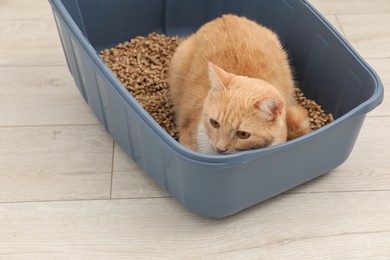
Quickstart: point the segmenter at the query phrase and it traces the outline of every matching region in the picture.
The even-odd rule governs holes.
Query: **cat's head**
[[[213,64],[209,63],[208,69],[210,88],[209,92],[204,104],[201,124],[203,123],[210,144],[216,152],[223,154],[234,153],[240,151],[265,147],[285,142],[287,131],[285,116],[285,103],[279,91],[273,86],[263,80],[236,75],[228,72]]]

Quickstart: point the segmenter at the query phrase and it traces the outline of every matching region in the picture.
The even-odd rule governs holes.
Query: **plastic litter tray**
[[[233,214],[330,171],[344,162],[352,150],[366,114],[380,104],[383,98],[383,86],[375,73],[323,17],[306,1],[298,0],[100,0],[50,0],[70,70],[81,93],[101,123],[125,152],[162,188],[167,191],[186,208],[197,214],[214,218],[220,218]],[[146,35],[154,31],[172,36],[176,35],[185,36],[195,32],[201,25],[226,13],[232,13],[245,16],[267,26],[277,32],[290,57],[298,84],[308,98],[316,100],[327,112],[331,112],[335,118],[334,122],[312,133],[281,145],[224,156],[204,155],[187,150],[168,135],[136,101],[98,56],[98,52],[139,35]]]

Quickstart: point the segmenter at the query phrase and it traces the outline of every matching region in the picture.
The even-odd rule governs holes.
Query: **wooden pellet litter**
[[[181,40],[179,37],[169,37],[163,34],[151,33],[147,37],[139,36],[129,41],[121,43],[110,49],[103,50],[100,54],[101,57],[106,64],[114,73],[124,86],[161,127],[165,129],[174,139],[178,140],[179,134],[175,126],[173,107],[167,82],[169,62]],[[334,120],[331,114],[326,114],[318,104],[314,101],[306,98],[300,90],[296,88],[296,98],[299,104],[308,110],[311,130],[316,130]]]
[[[301,106],[305,108],[308,112],[310,124],[310,126],[312,130],[316,130],[320,128],[333,121],[334,121],[333,115],[331,113],[327,114],[325,112],[320,105],[319,105],[313,100],[307,99],[299,88],[295,88],[296,99]]]
[[[104,50],[99,54],[103,60],[127,89],[142,106],[154,119],[162,127],[175,139],[178,140],[178,132],[174,122],[173,111],[173,107],[167,82],[169,61],[172,57],[174,52],[180,41],[179,37],[171,37],[161,34],[152,33],[145,37],[139,36],[131,40],[119,44],[113,48]]]

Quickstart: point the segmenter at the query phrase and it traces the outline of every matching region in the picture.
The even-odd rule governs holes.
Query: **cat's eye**
[[[250,133],[245,131],[240,131],[240,130],[236,132],[237,137],[239,137],[241,139],[248,139],[251,135]]]
[[[210,117],[209,121],[211,125],[212,126],[217,129],[220,128],[220,124],[215,120],[211,118]]]

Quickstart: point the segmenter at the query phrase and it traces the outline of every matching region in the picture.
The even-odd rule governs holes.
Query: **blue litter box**
[[[344,162],[350,154],[367,113],[380,104],[383,98],[383,86],[375,73],[332,26],[306,1],[300,0],[116,0],[50,0],[69,67],[81,93],[101,123],[125,152],[162,188],[189,210],[200,215],[215,218],[220,218],[233,214],[330,171]],[[297,81],[305,96],[320,103],[325,111],[333,114],[335,121],[317,131],[281,145],[223,156],[202,155],[186,149],[168,135],[136,101],[99,57],[99,51],[140,35],[146,36],[151,32],[164,33],[170,36],[185,36],[194,32],[203,24],[228,12],[247,17],[269,27],[277,33],[289,54]]]

